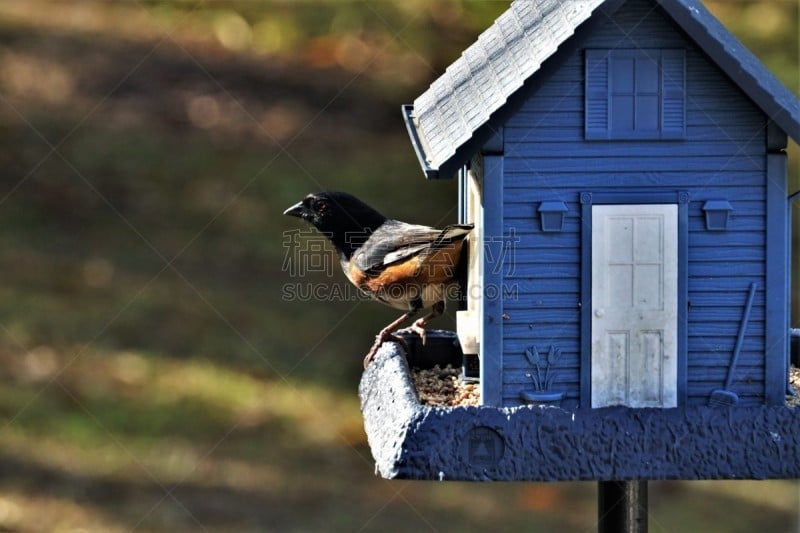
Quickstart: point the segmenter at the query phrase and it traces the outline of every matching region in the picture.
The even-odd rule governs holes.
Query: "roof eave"
[[[796,103],[797,99],[763,64],[759,59],[728,30],[699,2],[691,2],[675,0],[657,0],[662,8],[736,84],[779,127],[796,142],[800,144],[800,122],[798,109],[793,110],[787,102]],[[739,57],[733,56],[719,37],[727,38],[736,45]],[[745,68],[746,63],[757,65],[759,72],[755,73]],[[783,102],[778,101],[779,95]]]
[[[459,171],[483,146],[494,134],[493,125],[496,121],[496,113],[482,126],[477,130],[470,139],[461,144],[453,154],[437,166],[433,166],[428,158],[414,121],[414,105],[407,104],[401,106],[404,121],[411,141],[424,174],[427,179],[453,179]]]
[[[413,147],[426,178],[429,179],[438,179],[441,177],[438,169],[432,167],[418,132],[414,119],[414,106],[409,104],[401,105],[401,110],[406,127]]]

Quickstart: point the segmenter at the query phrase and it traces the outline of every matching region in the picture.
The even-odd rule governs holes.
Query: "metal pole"
[[[598,533],[646,533],[648,529],[648,481],[598,481]]]

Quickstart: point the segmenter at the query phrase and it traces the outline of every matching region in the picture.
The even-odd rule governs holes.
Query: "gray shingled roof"
[[[413,102],[413,123],[428,167],[437,169],[451,157],[507,100],[575,30],[605,0],[515,0],[507,11],[502,14],[427,90]]]
[[[407,126],[422,166],[428,176],[437,175],[444,165],[451,166],[453,156],[525,82],[601,5],[611,0],[515,0],[507,10],[412,104],[403,108]],[[659,4],[778,125],[796,141],[800,143],[800,104],[796,96],[784,86],[731,34],[712,16],[698,0],[658,0]]]

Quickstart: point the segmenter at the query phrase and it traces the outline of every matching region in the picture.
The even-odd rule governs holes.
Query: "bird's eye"
[[[315,202],[314,207],[315,211],[319,213],[321,213],[325,212],[328,208],[327,202],[319,200],[321,201],[319,201]]]

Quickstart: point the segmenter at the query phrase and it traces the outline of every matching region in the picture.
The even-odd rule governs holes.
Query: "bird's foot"
[[[426,344],[426,331],[424,327],[426,325],[427,321],[421,318],[414,322],[409,326],[399,331],[406,332],[412,332],[416,334],[420,337],[421,342],[422,346]]]
[[[371,364],[378,350],[385,341],[390,341],[399,343],[408,354],[408,346],[406,342],[402,337],[395,335],[390,331],[382,330],[375,338],[375,340],[373,344],[363,361],[364,370]]]

